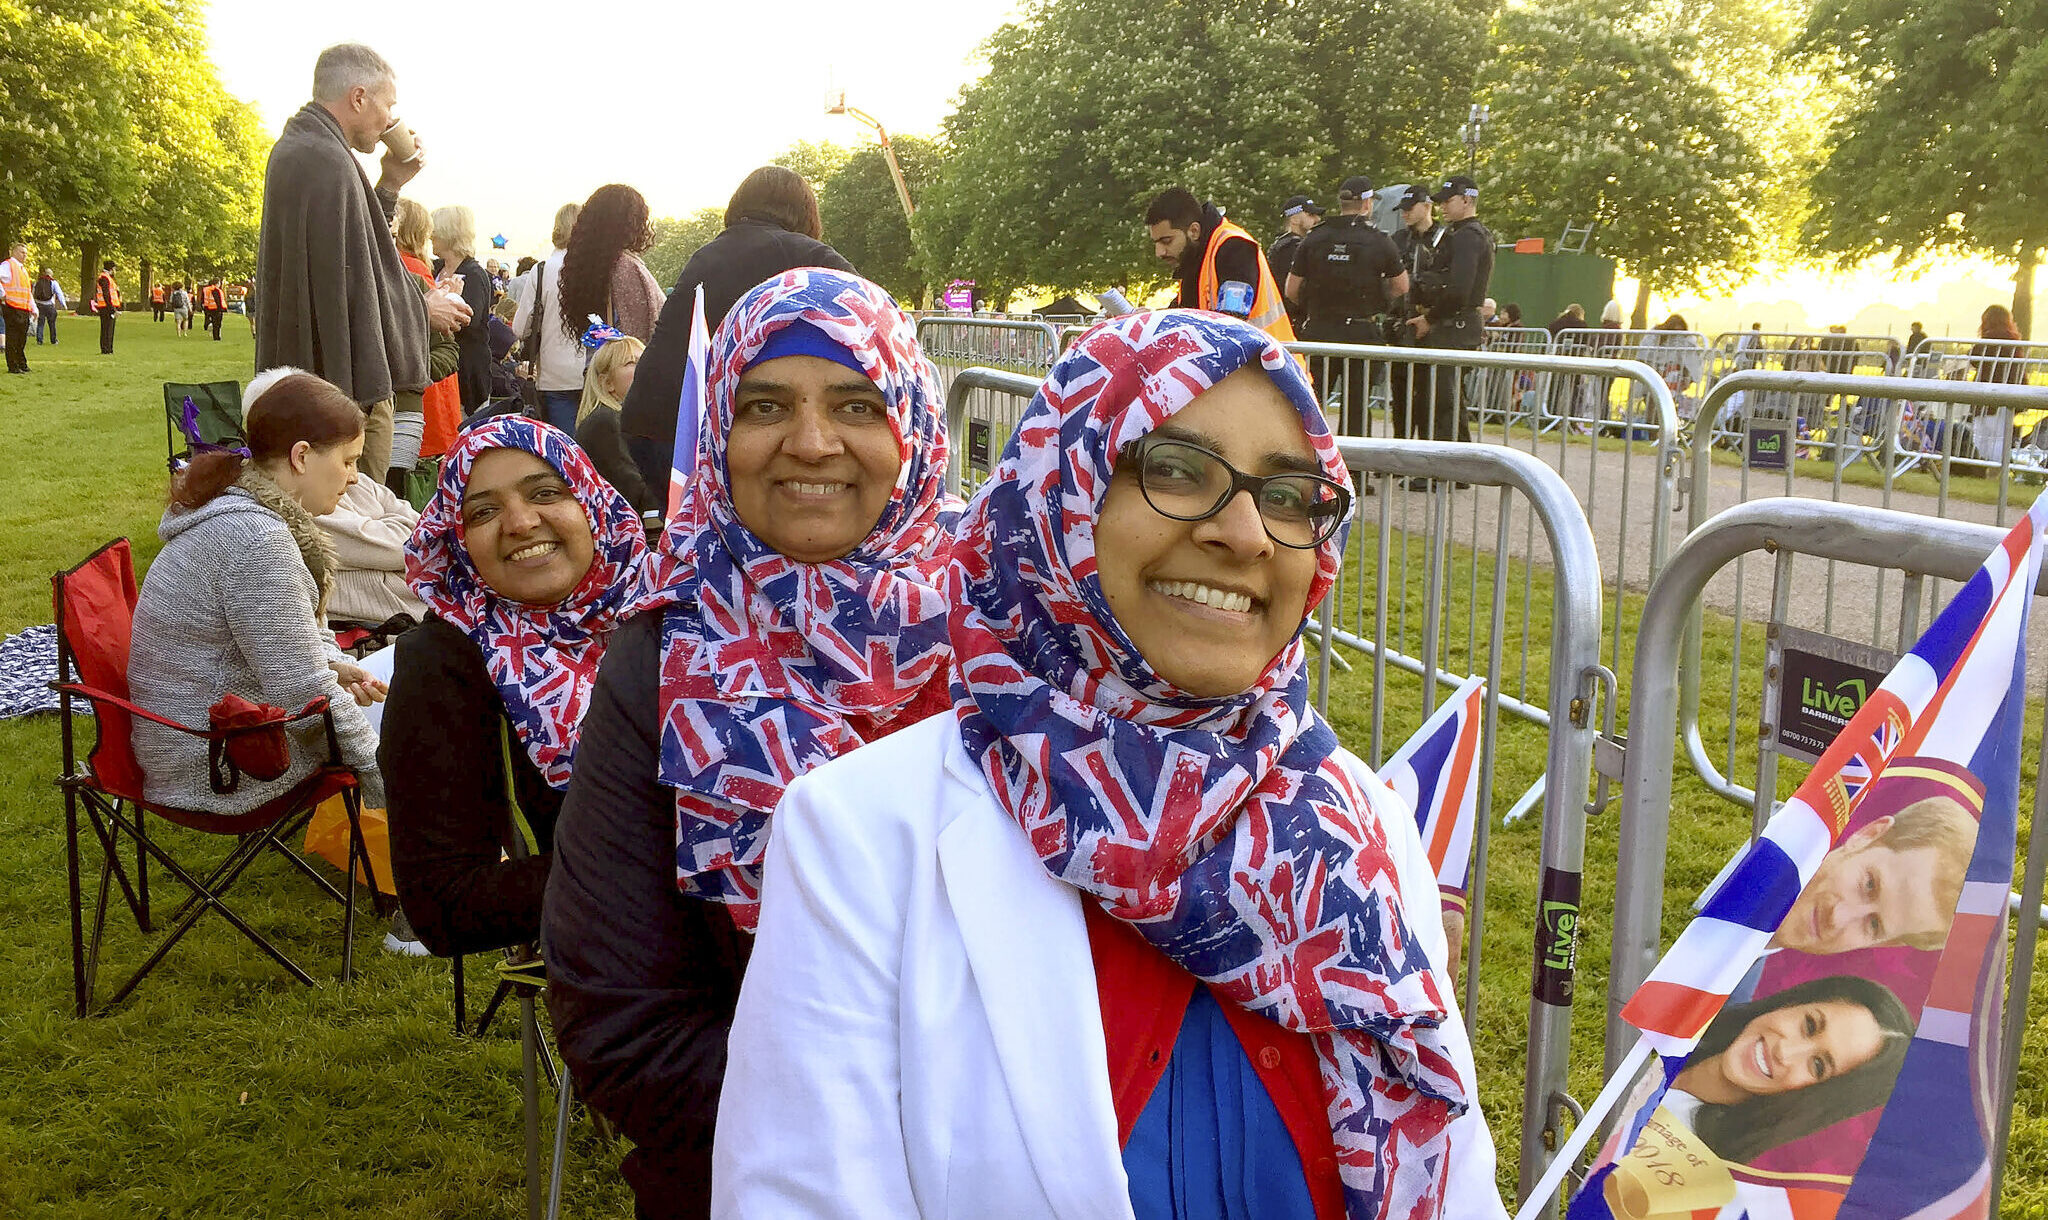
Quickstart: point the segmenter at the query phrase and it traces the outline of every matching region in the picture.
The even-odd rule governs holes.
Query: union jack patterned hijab
[[[603,479],[569,436],[548,424],[514,415],[500,415],[466,432],[445,456],[436,489],[405,549],[407,582],[431,611],[475,641],[519,740],[547,783],[559,790],[568,786],[581,724],[607,639],[619,622],[647,605],[652,593],[644,530],[627,500]],[[499,596],[483,581],[468,552],[461,506],[474,465],[481,454],[504,447],[535,454],[561,474],[592,525],[593,559],[585,578],[569,596],[550,608],[532,606]]]
[[[1293,358],[1261,331],[1219,314],[1178,311],[1128,315],[1095,325],[1060,360],[1020,421],[998,467],[963,516],[949,571],[950,629],[958,669],[952,692],[964,744],[1053,877],[1078,888],[1224,997],[1314,1040],[1350,1217],[1438,1216],[1449,1169],[1448,1127],[1470,1097],[1438,1028],[1448,1014],[1422,949],[1409,931],[1382,823],[1408,811],[1376,808],[1337,760],[1338,740],[1310,704],[1303,645],[1298,634],[1250,691],[1225,698],[1194,698],[1156,676],[1115,621],[1095,572],[1094,530],[1119,453],[1239,367],[1259,366],[1293,403],[1328,476],[1348,478],[1312,392]],[[1332,588],[1342,553],[1343,533],[1319,548],[1309,609]]]
[[[711,340],[702,449],[682,506],[661,539],[662,562],[677,567],[672,582],[696,600],[670,609],[663,626],[660,781],[677,789],[677,873],[683,892],[726,904],[737,926],[754,928],[769,818],[787,783],[824,761],[948,707],[951,672],[942,577],[958,502],[945,493],[947,448],[936,374],[916,344],[914,323],[881,288],[851,275],[813,268],[789,271],[752,289],[722,322]],[[894,492],[869,537],[846,557],[821,563],[800,563],[772,549],[741,524],[733,506],[725,456],[740,376],[780,332],[798,323],[814,329],[805,342],[838,346],[881,391],[902,462]]]

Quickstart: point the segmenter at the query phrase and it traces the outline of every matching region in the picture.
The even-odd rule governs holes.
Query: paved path
[[[1591,524],[1607,582],[1608,621],[1612,624],[1616,573],[1630,592],[1641,593],[1649,587],[1657,465],[1653,453],[1598,449],[1579,439],[1561,447],[1548,437],[1535,452],[1564,475]],[[1898,573],[1801,557],[1793,562],[1789,623],[1890,649],[1898,647],[1898,615],[1903,585]],[[1711,468],[1707,503],[1716,512],[1749,499],[1789,494],[1997,525],[1998,507],[1950,498],[1945,506],[1933,495],[1884,490],[1798,475],[1788,481],[1778,472],[1749,472],[1746,488],[1742,467],[1715,465]],[[1493,493],[1459,492],[1454,537],[1468,544],[1475,536],[1487,553],[1493,549],[1497,497]],[[1769,618],[1774,561],[1759,553],[1742,564],[1740,600],[1745,616],[1756,622]],[[2048,613],[2036,613],[2030,626],[2029,655],[2036,678],[2048,671]],[[1737,576],[1733,565],[1707,586],[1706,603],[1725,612],[1737,608]],[[1684,538],[1689,505],[1675,492],[1664,524],[1667,556]],[[1923,628],[1939,605],[1922,604],[1919,622]],[[2025,508],[2008,504],[2004,519],[2009,525]],[[1510,532],[1519,554],[1523,531],[1518,522]],[[1689,474],[1690,455],[1681,455],[1681,469]],[[1415,493],[1395,492],[1403,500],[1421,500]],[[1944,602],[1954,586],[1944,585],[1940,598]],[[1536,555],[1547,556],[1539,535]],[[1746,660],[1748,669],[1757,666],[1753,652]]]

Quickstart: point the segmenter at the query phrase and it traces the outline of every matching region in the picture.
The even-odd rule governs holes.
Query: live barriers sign
[[[1767,650],[1764,707],[1765,725],[1775,725],[1774,746],[1778,754],[1815,763],[1896,663],[1895,655],[1883,649],[1776,623]]]

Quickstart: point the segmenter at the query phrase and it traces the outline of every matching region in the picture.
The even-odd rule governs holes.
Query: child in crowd
[[[664,506],[650,489],[627,448],[620,427],[620,409],[630,388],[644,345],[640,340],[626,335],[605,344],[593,357],[585,375],[585,383],[577,414],[576,439],[604,479],[620,491],[638,512]]]

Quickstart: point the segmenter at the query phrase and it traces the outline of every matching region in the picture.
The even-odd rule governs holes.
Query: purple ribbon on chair
[[[245,459],[251,458],[251,452],[246,446],[228,447],[210,443],[202,438],[198,425],[199,410],[192,397],[188,395],[183,400],[181,430],[188,442],[191,451],[194,455],[210,452],[229,453]]]

